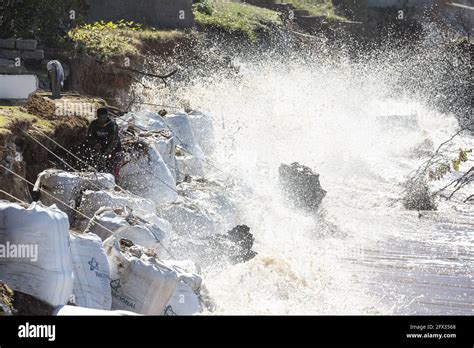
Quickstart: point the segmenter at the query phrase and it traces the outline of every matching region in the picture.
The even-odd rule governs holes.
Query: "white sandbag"
[[[147,110],[143,111],[135,112],[131,112],[126,114],[121,117],[116,119],[117,122],[120,126],[125,127],[129,124],[133,125],[139,129],[146,131],[155,131],[165,129],[169,129],[165,122],[163,118],[159,115]]]
[[[96,235],[88,233],[81,235],[76,234],[71,236],[71,248],[74,271],[74,286],[73,290],[74,298],[74,303],[79,306],[84,307],[105,310],[110,310],[112,302],[110,283],[110,272],[107,258],[100,238]]]
[[[98,211],[87,227],[86,232],[95,234],[99,236],[101,240],[105,240],[113,235],[117,238],[125,238],[130,240],[135,244],[150,248],[159,248],[160,242],[164,240],[166,236],[165,232],[157,225],[135,216],[126,209],[120,208],[116,209],[104,208]]]
[[[60,306],[55,308],[52,314],[54,316],[139,316],[139,314],[127,311],[123,311],[119,310],[115,311],[107,310],[94,309],[77,306],[68,305]]]
[[[157,225],[165,234],[166,238],[169,236],[173,235],[175,232],[171,223],[165,219],[160,217],[155,213],[152,213],[141,216],[144,220],[150,223]]]
[[[158,136],[154,136],[153,140],[156,148],[170,171],[175,181],[177,177],[177,163],[175,154],[176,152],[176,138],[170,130],[168,137]]]
[[[0,256],[0,278],[8,284],[13,290],[25,293],[35,297],[53,306],[63,305],[67,303],[73,290],[73,269],[70,245],[69,226],[67,215],[55,206],[47,207],[39,203],[33,203],[26,209],[17,204],[4,201],[0,201],[0,246],[4,246],[3,251],[8,253]],[[14,249],[18,252],[15,256],[11,253]]]
[[[88,172],[75,173],[54,169],[49,169],[40,173],[35,184],[35,191],[41,189],[57,198],[55,199],[47,194],[42,192],[41,201],[46,205],[50,205],[55,204],[68,215],[70,222],[73,223],[74,211],[58,201],[58,199],[74,208],[77,208],[81,195],[84,190],[89,190],[112,189],[115,185],[115,180],[112,174]]]
[[[185,316],[196,315],[202,312],[201,304],[198,297],[191,287],[184,282],[180,281],[177,286],[171,298],[166,305],[163,311],[163,315],[168,316],[178,315],[179,316]]]
[[[200,291],[202,284],[202,277],[198,274],[201,273],[200,268],[197,264],[190,260],[166,260],[165,263],[173,268],[178,274],[178,279],[186,284],[197,293]]]
[[[199,237],[204,237],[211,236],[217,233],[224,233],[238,224],[237,212],[237,208],[235,204],[229,196],[229,191],[224,184],[215,181],[193,180],[190,182],[179,183],[178,188],[180,195],[176,202],[159,208],[159,215],[169,221],[177,233],[181,235],[193,235]]]
[[[169,114],[164,117],[165,122],[171,129],[175,135],[177,139],[178,145],[182,146],[186,151],[198,158],[204,158],[204,154],[201,148],[196,140],[189,118],[187,114],[183,112],[179,112],[177,113]]]
[[[143,216],[155,212],[155,206],[153,202],[147,199],[134,196],[127,195],[124,193],[110,190],[94,191],[87,190],[83,192],[78,210],[79,211],[86,216],[92,218],[98,210],[105,207],[109,207],[115,209],[125,207],[132,211],[135,216]],[[78,221],[77,225],[80,231],[84,231],[87,227],[90,221],[90,220],[80,216],[77,213],[76,218]]]
[[[139,258],[131,254],[132,248],[128,249],[121,247],[120,240],[116,240],[110,245],[106,245],[106,251],[108,258],[111,271],[111,284],[113,301],[112,304],[112,309],[117,310],[127,310],[146,315],[158,315],[162,313],[166,304],[168,303],[175,290],[178,283],[178,273],[163,263],[152,257],[148,257],[144,254]],[[132,250],[135,255],[141,251],[136,248]]]
[[[176,158],[178,172],[177,179],[178,182],[183,182],[186,175],[188,175],[202,178],[205,174],[205,165],[203,160],[195,156],[185,153],[184,155],[178,156]]]
[[[215,149],[215,137],[213,123],[211,116],[207,114],[197,111],[192,111],[188,116],[192,127],[193,133],[197,142],[201,148],[205,155],[209,155],[213,153]]]
[[[133,193],[152,200],[156,205],[163,204],[175,201],[177,197],[175,176],[164,161],[157,147],[153,137],[140,137],[137,145],[129,149],[121,169],[121,185]]]

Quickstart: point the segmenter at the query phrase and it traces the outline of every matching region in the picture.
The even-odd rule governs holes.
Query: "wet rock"
[[[254,244],[255,238],[250,232],[250,228],[245,225],[239,225],[235,227],[225,235],[225,239],[226,238],[237,245],[236,246],[240,249],[237,254],[233,256],[234,261],[239,262],[245,262],[255,257],[258,254],[252,250]]]
[[[296,162],[289,165],[281,164],[279,168],[279,181],[286,199],[297,208],[303,209],[314,213],[318,208],[326,194],[326,191],[321,186],[319,180],[319,174],[314,173],[310,168]]]
[[[243,225],[238,225],[228,232],[224,234],[217,234],[209,237],[195,238],[187,238],[184,236],[180,236],[179,240],[174,240],[170,246],[174,254],[180,258],[189,258],[197,262],[204,267],[229,262],[234,264],[249,261],[258,254],[252,250],[254,242],[254,238],[250,231],[250,227]]]
[[[403,204],[406,209],[411,210],[416,210],[420,211],[425,210],[432,211],[437,209],[436,203],[434,197],[430,192],[429,188],[426,182],[418,180],[410,181],[405,184],[406,190],[405,195],[403,199]]]

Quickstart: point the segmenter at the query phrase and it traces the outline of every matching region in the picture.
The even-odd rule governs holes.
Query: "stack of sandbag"
[[[136,216],[126,208],[101,208],[90,222],[85,233],[94,233],[103,241],[112,236],[116,238],[125,238],[130,240],[135,244],[150,248],[159,248],[159,243],[166,238],[165,231],[157,225],[149,222],[141,218]]]
[[[0,279],[6,282],[13,290],[28,294],[52,306],[66,305],[73,291],[73,268],[69,232],[69,224],[67,215],[55,206],[48,207],[36,202],[25,208],[17,204],[4,201],[0,201],[0,245],[5,246],[6,255],[0,258]]]
[[[86,234],[71,234],[71,245],[72,259],[74,271],[74,286],[73,288],[74,302],[77,306],[103,310],[110,310],[112,302],[110,283],[110,273],[108,261],[101,239],[95,234],[88,233]]]
[[[48,206],[54,204],[68,215],[70,222],[73,223],[74,211],[70,208],[58,201],[58,199],[73,208],[77,208],[82,192],[86,190],[91,190],[112,189],[115,185],[115,180],[113,175],[109,174],[89,172],[70,172],[54,169],[48,169],[39,174],[35,186],[34,191],[43,190],[47,192],[41,194],[41,202]],[[51,194],[55,199],[47,194]]]
[[[107,190],[95,191],[87,190],[83,192],[78,210],[80,212],[84,215],[92,219],[96,212],[103,207],[117,208],[121,208],[125,207],[132,211],[136,216],[145,216],[155,212],[155,206],[153,202],[147,199],[128,195],[122,192]],[[87,227],[90,220],[82,216],[77,216],[76,221],[77,221],[76,225],[80,231],[84,231]]]
[[[223,233],[237,224],[236,217],[237,210],[236,206],[228,196],[229,192],[228,188],[222,183],[215,181],[210,181],[202,179],[188,181],[181,183],[177,186],[180,195],[177,201],[171,204],[159,207],[159,215],[170,222],[177,233],[181,235],[193,235],[202,237],[214,235],[216,233]]]
[[[212,119],[210,115],[203,113],[199,111],[192,111],[188,116],[190,123],[192,127],[193,133],[197,142],[205,155],[209,155],[213,153],[216,145],[215,142],[214,128]]]
[[[164,117],[165,122],[174,133],[180,148],[177,152],[177,156],[176,158],[178,165],[178,181],[182,181],[185,175],[189,175],[202,177],[205,173],[204,158],[204,154],[195,137],[188,114],[184,113],[175,113],[173,114],[169,114]]]
[[[174,158],[174,151],[175,147],[173,142],[167,142],[169,139],[159,137],[158,135],[151,135],[147,136],[140,136],[132,141],[123,145],[128,149],[120,172],[121,178],[121,185],[128,190],[133,193],[152,200],[156,205],[163,204],[175,201],[177,197],[175,171],[176,166]],[[164,160],[158,148],[159,147],[167,155],[168,165]]]
[[[146,315],[158,315],[163,313],[166,305],[171,298],[178,284],[178,274],[174,269],[159,261],[155,256],[154,251],[134,245],[131,241],[124,239],[116,239],[112,238],[105,243],[106,252],[109,262],[111,272],[112,304],[112,310],[125,310]]]

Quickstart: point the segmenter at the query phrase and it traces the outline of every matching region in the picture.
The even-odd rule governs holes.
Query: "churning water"
[[[191,104],[212,115],[219,145],[214,160],[217,166],[241,182],[248,197],[240,201],[241,223],[249,225],[256,238],[255,250],[260,254],[250,262],[207,270],[205,283],[217,305],[218,314],[473,314],[474,288],[472,276],[474,255],[474,206],[459,201],[441,202],[438,211],[421,213],[405,210],[398,200],[402,195],[404,179],[428,157],[415,151],[423,143],[432,151],[459,128],[454,115],[437,112],[423,96],[422,92],[407,92],[397,72],[411,65],[411,61],[398,61],[398,65],[379,59],[356,63],[343,59],[309,58],[263,59],[241,63],[239,77],[210,79],[195,82],[180,92]],[[299,162],[319,173],[322,186],[328,192],[317,216],[309,216],[289,208],[279,193],[277,182],[279,164]],[[473,139],[466,134],[455,147],[473,148]],[[463,163],[461,170],[471,166],[473,162]],[[155,101],[164,102],[157,95]]]

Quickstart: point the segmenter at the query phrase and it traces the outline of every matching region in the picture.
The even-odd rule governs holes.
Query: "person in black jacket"
[[[118,126],[116,122],[110,118],[108,109],[102,107],[97,110],[97,119],[93,120],[90,124],[87,131],[87,143],[91,153],[91,157],[94,158],[95,166],[99,171],[111,172],[118,180],[121,162],[121,154],[122,148],[118,132]]]

